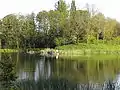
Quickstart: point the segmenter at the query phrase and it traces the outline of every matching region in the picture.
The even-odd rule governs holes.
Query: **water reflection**
[[[98,59],[99,57],[94,60],[93,58],[89,58],[89,60],[81,57],[71,58],[63,58],[63,57],[56,60],[56,59],[41,57],[38,55],[32,55],[26,54],[28,55],[20,54],[18,59],[19,59],[17,63],[17,74],[19,78],[18,79],[19,83],[21,90],[63,90],[114,90],[114,88],[110,86],[114,84],[115,85],[113,81],[115,80],[119,80],[119,82],[120,82],[119,78],[116,78],[116,75],[119,73],[120,69],[120,62],[118,57],[114,58],[109,58],[109,60],[105,60],[105,59],[102,60]],[[117,88],[116,90],[118,90]]]
[[[39,60],[37,60],[36,65],[35,76],[35,80],[39,80],[41,78],[48,79],[51,75],[51,68],[50,61],[48,59],[46,62],[45,57],[43,57]]]

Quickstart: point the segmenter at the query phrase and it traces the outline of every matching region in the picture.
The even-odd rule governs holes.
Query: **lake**
[[[59,57],[58,59],[47,57],[42,56],[35,54],[29,55],[31,54],[17,53],[13,53],[9,55],[16,61],[16,74],[18,77],[16,83],[19,89],[17,90],[120,90],[119,88],[120,82],[120,74],[119,76],[120,68],[120,58],[117,56],[104,56],[100,55],[92,56],[80,56],[70,57],[72,56],[64,57]],[[2,53],[1,55],[1,59],[5,59],[2,57]]]

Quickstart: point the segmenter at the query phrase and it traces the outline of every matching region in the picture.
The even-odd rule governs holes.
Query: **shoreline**
[[[50,55],[57,55],[55,54],[62,56],[62,55],[65,56],[73,56],[88,55],[120,55],[120,45],[116,45],[100,44],[95,45],[97,44],[91,44],[79,43],[81,44],[66,45],[57,47],[53,49],[49,48],[35,48],[19,49],[0,49],[0,52],[7,52],[5,53],[12,52],[22,52],[30,54],[34,54],[47,55],[47,54]]]

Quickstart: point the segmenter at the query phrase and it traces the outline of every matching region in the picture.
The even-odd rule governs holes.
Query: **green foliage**
[[[68,8],[68,6],[64,0],[60,0],[56,3],[55,8],[55,10],[45,11],[41,11],[36,15],[33,13],[26,15],[18,15],[10,14],[6,16],[0,20],[0,32],[2,32],[2,35],[0,36],[2,43],[2,48],[20,49],[21,48],[25,49],[28,48],[54,48],[55,46],[59,46],[68,44],[87,43],[93,43],[97,44],[100,43],[115,44],[119,44],[119,42],[117,42],[117,40],[120,35],[120,23],[115,20],[110,18],[106,18],[102,13],[96,11],[95,8],[90,8],[92,7],[87,6],[87,10],[76,9],[76,4],[75,0],[72,0],[70,8]],[[101,34],[102,32],[102,36]],[[100,40],[101,38],[101,42]]]
[[[5,53],[7,53],[18,52],[18,50],[14,49],[0,49],[0,52]]]
[[[96,49],[109,50],[120,50],[120,45],[104,44],[88,44],[84,43],[81,43],[77,44],[76,45],[74,44],[66,45],[57,47],[55,48],[62,50],[68,50],[66,49],[70,50],[74,50],[79,49],[77,50],[82,49],[94,49],[92,50]]]
[[[0,81],[1,85],[5,88],[9,88],[9,89],[14,86],[13,82],[16,81],[17,77],[16,78],[15,68],[15,64],[12,60],[11,56],[7,56],[5,53],[2,58],[5,60],[1,60],[0,63],[0,71],[1,69],[0,76]]]
[[[71,11],[76,11],[76,9],[75,0],[72,0],[71,7]]]
[[[58,10],[60,12],[66,12],[66,11],[68,7],[66,4],[67,3],[63,0],[59,0],[57,4],[56,5],[56,10]]]
[[[13,45],[16,44],[14,45],[18,45],[16,43],[18,39],[19,29],[17,28],[18,26],[18,20],[16,16],[11,14],[9,15],[7,15],[7,16],[3,18],[2,23],[3,28],[2,31],[3,35],[3,39],[7,41],[6,44],[7,47],[11,46],[9,47],[16,47]],[[13,43],[14,43],[14,44],[13,44]]]
[[[116,44],[120,44],[120,37],[117,37],[113,39],[115,45]]]
[[[55,42],[57,46],[60,46],[65,44],[66,42],[65,38],[58,37],[60,38],[55,38]]]
[[[95,44],[97,42],[96,37],[92,36],[89,36],[88,39],[88,43]]]

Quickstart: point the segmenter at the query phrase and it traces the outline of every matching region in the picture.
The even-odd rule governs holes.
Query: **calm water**
[[[120,79],[119,75],[120,69],[120,58],[116,56],[116,57],[113,58],[109,56],[107,58],[102,56],[96,56],[95,58],[91,57],[87,58],[81,57],[63,57],[58,59],[52,58],[48,58],[42,57],[38,55],[21,54],[17,53],[19,54],[11,54],[12,58],[16,61],[16,69],[17,75],[18,77],[17,82],[19,89],[20,90],[120,90],[118,86],[120,85]]]

